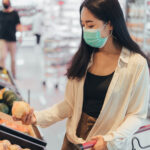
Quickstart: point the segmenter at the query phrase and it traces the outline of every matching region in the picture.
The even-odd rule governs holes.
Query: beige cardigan
[[[149,71],[147,63],[145,58],[140,55],[136,53],[131,52],[125,48],[123,48],[120,57],[118,61],[118,65],[116,69],[112,80],[108,89],[102,110],[94,126],[90,132],[86,140],[88,141],[93,136],[98,135],[102,135],[107,143],[108,150],[129,150],[129,145],[130,139],[133,133],[138,130],[138,128],[142,126],[142,120],[147,117],[149,94]],[[76,136],[76,131],[80,117],[82,112],[83,96],[83,88],[85,77],[81,81],[73,80],[68,80],[66,88],[65,97],[63,101],[55,105],[51,108],[39,112],[35,112],[37,120],[37,124],[43,127],[47,127],[63,119],[68,118],[67,125],[67,129],[66,133],[68,138],[71,142],[76,144],[85,142],[84,140]],[[89,67],[92,63],[92,58],[89,65]]]

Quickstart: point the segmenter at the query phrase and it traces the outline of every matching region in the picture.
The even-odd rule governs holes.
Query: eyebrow
[[[91,20],[88,20],[84,22],[89,23],[94,22]],[[81,19],[81,24],[83,22]]]

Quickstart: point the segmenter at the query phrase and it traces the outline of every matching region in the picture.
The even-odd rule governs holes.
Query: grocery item
[[[8,74],[6,69],[3,69],[2,72],[4,74]]]
[[[3,93],[4,93],[6,89],[4,88],[0,90],[0,100],[4,99],[3,98]]]
[[[5,126],[14,130],[16,130],[20,132],[22,132],[30,136],[37,138],[37,136],[35,134],[33,127],[30,125],[25,125],[21,123],[23,122],[19,121],[14,121],[12,117],[13,116],[8,115],[4,113],[0,112],[0,125],[1,125]]]
[[[0,124],[2,124],[8,127],[18,131],[21,132],[25,133],[29,135],[32,135],[30,134],[31,132],[29,126],[22,125],[16,124],[15,124],[12,122],[2,119],[0,119]]]
[[[11,142],[7,140],[1,140],[0,143],[0,150],[31,150],[27,148],[24,149],[19,146],[20,145],[15,144],[11,144]]]
[[[19,100],[15,94],[11,94],[6,98],[8,99],[5,99],[7,105],[11,107],[12,107],[14,102]]]
[[[8,148],[5,144],[1,143],[0,144],[0,150],[8,150]]]
[[[7,105],[3,103],[0,103],[0,112],[2,112],[8,114],[9,113],[9,109]]]
[[[17,94],[12,91],[5,91],[3,95],[3,100],[5,100],[5,102],[8,106],[12,107],[14,101],[19,101],[20,99],[17,95]]]
[[[12,116],[18,118],[16,119],[21,119],[22,117],[25,113],[29,113],[30,112],[30,108],[29,104],[26,103],[22,101],[17,101],[19,102],[14,102],[12,110]]]
[[[8,146],[12,145],[11,144],[8,140],[2,140],[4,141],[0,141],[0,145],[2,143]]]
[[[10,90],[6,90],[5,88],[1,90],[0,91],[0,112],[4,112],[4,113],[12,115],[11,114],[11,110],[14,102],[16,101],[20,101],[21,99],[16,93]]]
[[[10,145],[8,149],[11,150],[22,150],[22,148],[18,145]]]
[[[2,71],[0,67],[0,80],[8,83],[11,83],[11,81],[9,77],[8,73],[6,69],[2,69]]]
[[[12,91],[5,91],[3,94],[3,99],[6,99],[9,95],[15,93]]]
[[[12,144],[7,140],[2,140],[4,141],[0,141],[0,150],[8,150],[8,147]]]

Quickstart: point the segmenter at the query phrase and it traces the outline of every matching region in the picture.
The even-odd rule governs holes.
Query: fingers
[[[32,113],[33,115],[34,110],[32,109],[30,109],[30,113]]]
[[[36,118],[34,119],[34,110],[32,109],[31,108],[29,113],[24,113],[21,119],[17,119],[17,118],[13,116],[13,120],[16,121],[22,121],[23,124],[27,125],[31,125],[34,120],[34,123],[36,122]]]
[[[102,139],[104,138],[100,135],[96,136],[95,136],[90,139],[92,140],[97,140]]]
[[[24,114],[21,119],[22,123],[25,124],[26,124],[27,120],[28,114],[24,113]]]
[[[16,121],[20,121],[20,119],[15,118],[17,117],[12,116],[13,120]]]
[[[26,125],[30,125],[32,121],[32,115],[30,113],[27,117],[26,121]]]
[[[34,125],[36,125],[37,121],[35,114],[33,112],[32,123]]]
[[[27,125],[28,125],[32,124],[33,114],[34,110],[32,108],[29,113],[30,114],[24,114],[22,118],[23,123]]]
[[[32,124],[32,122],[34,114],[33,115],[34,110],[32,109],[31,109],[29,114],[27,118],[27,122],[28,126],[30,124]]]
[[[98,140],[99,138],[99,136],[95,136],[90,139],[92,140]]]

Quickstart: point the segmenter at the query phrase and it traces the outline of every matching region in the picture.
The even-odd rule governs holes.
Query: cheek
[[[108,30],[103,29],[105,30],[101,31],[101,34],[102,38],[107,37],[110,35],[110,31]]]

